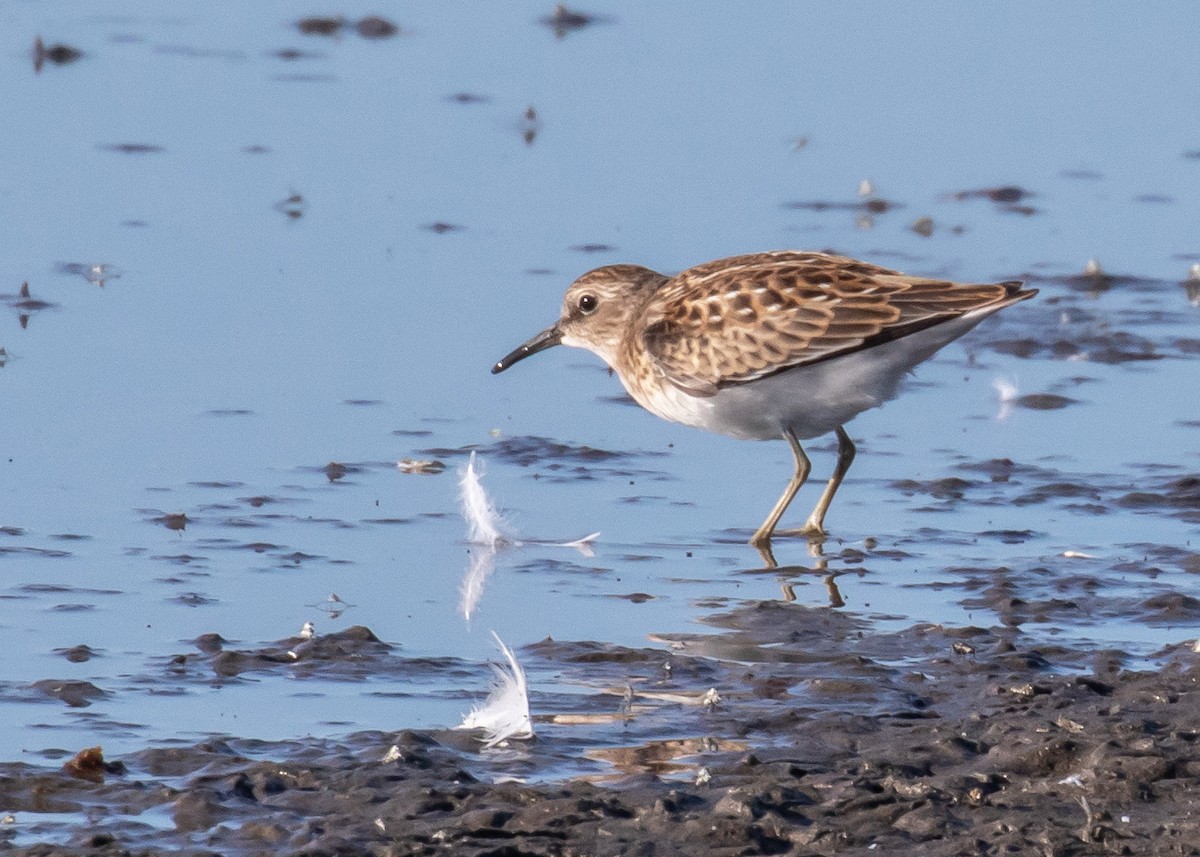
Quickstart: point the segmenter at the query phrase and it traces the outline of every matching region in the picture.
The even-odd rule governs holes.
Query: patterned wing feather
[[[642,310],[642,346],[665,377],[677,386],[695,395],[712,395],[721,387],[746,382],[787,369],[890,341],[990,304],[1003,305],[1031,294],[1017,291],[1019,284],[963,285],[945,281],[908,277],[897,272],[843,257],[814,253],[779,252],[738,257],[712,262],[684,271],[658,289]]]

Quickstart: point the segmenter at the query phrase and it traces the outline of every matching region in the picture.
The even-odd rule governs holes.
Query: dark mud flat
[[[467,732],[356,733],[343,739],[268,743],[231,738],[184,747],[147,749],[87,770],[56,770],[15,763],[0,765],[0,848],[14,854],[397,854],[532,855],[720,854],[1200,854],[1200,658],[1189,641],[1159,655],[1154,670],[1128,669],[1124,653],[1036,643],[1017,630],[919,625],[897,633],[874,633],[866,622],[834,611],[762,602],[716,617],[723,634],[674,637],[671,651],[545,641],[524,654],[606,679],[623,674],[636,689],[626,735],[659,737],[621,748],[601,726],[565,735],[543,711],[540,741],[486,753]],[[533,778],[570,743],[600,735],[609,746],[587,752],[614,765],[593,778],[530,784],[503,781],[512,775]],[[640,704],[669,692],[693,692],[710,685],[720,689],[720,703],[666,709]]]

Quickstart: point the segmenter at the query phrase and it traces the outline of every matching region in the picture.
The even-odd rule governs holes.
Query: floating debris
[[[994,187],[959,191],[951,194],[951,199],[960,201],[980,198],[1003,204],[1013,204],[1035,195],[1031,192],[1016,185],[1003,185]]]
[[[301,194],[293,192],[287,197],[274,205],[275,210],[279,211],[291,219],[299,219],[304,215],[305,203],[303,196]]]
[[[1066,179],[1094,181],[1103,179],[1104,175],[1100,172],[1095,170],[1082,168],[1078,169],[1065,169],[1059,172],[1059,176]]]
[[[397,462],[397,468],[404,473],[427,474],[433,475],[442,473],[445,469],[445,463],[436,459],[419,459],[405,458]]]
[[[345,477],[349,469],[345,465],[335,462],[330,462],[325,466],[324,471],[327,477],[330,482],[335,482]]]
[[[104,144],[97,145],[97,149],[104,151],[109,151],[124,154],[147,154],[160,153],[165,151],[164,147],[159,145],[143,143],[123,142],[124,143]]]
[[[582,29],[596,23],[607,22],[612,19],[606,17],[572,10],[562,3],[556,5],[553,13],[541,19],[541,23],[551,29],[557,38],[561,39],[573,31]]]
[[[444,100],[466,105],[483,104],[491,102],[491,96],[465,92],[460,92],[445,97]]]
[[[1200,263],[1195,263],[1190,268],[1188,277],[1182,284],[1187,296],[1190,305],[1194,307],[1200,307]]]
[[[460,231],[466,227],[446,222],[437,221],[433,223],[423,225],[422,228],[437,234],[444,234],[449,232]]]
[[[40,72],[47,62],[57,65],[65,65],[76,61],[84,55],[82,51],[66,44],[58,43],[46,46],[40,36],[35,37],[35,42],[31,53],[35,74]]]
[[[517,125],[518,130],[521,134],[524,142],[527,146],[532,144],[541,130],[542,124],[535,107],[531,105],[527,107]]]
[[[1052,393],[1036,393],[1017,397],[1014,403],[1020,407],[1033,410],[1056,410],[1078,402],[1076,399]]]
[[[310,35],[337,35],[346,23],[345,19],[340,17],[312,16],[298,21],[296,25],[300,32]]]
[[[18,300],[11,305],[20,309],[37,310],[52,306],[52,304],[32,298],[28,281],[24,281],[19,289]]]
[[[864,179],[859,185],[857,192],[859,200],[842,202],[819,200],[788,202],[784,204],[783,208],[821,212],[835,210],[854,211],[859,212],[869,219],[870,215],[884,213],[902,207],[900,204],[875,195],[874,185],[868,180]],[[870,222],[859,225],[863,228],[870,228]]]
[[[1076,287],[1094,296],[1109,290],[1113,284],[1113,278],[1103,270],[1102,266],[1095,258],[1088,260],[1084,267],[1083,273],[1069,279]]]
[[[527,682],[525,672],[513,653],[493,630],[492,635],[498,647],[507,660],[508,668],[496,663],[490,663],[495,679],[491,692],[482,706],[475,707],[467,714],[459,728],[464,729],[481,729],[484,733],[483,741],[485,749],[507,745],[509,740],[530,739],[534,736],[528,698]]]
[[[294,48],[285,48],[274,51],[270,55],[288,62],[306,59],[319,59],[324,57],[324,54],[311,51],[306,51]],[[243,149],[243,151],[248,151],[248,149]],[[256,148],[262,149],[261,146]]]
[[[123,274],[116,266],[104,263],[60,263],[55,267],[58,272],[81,275],[89,282],[102,288],[110,280],[119,278]]]
[[[2,296],[10,306],[18,312],[19,322],[22,329],[27,329],[29,320],[33,314],[44,309],[56,307],[53,303],[34,298],[31,294],[28,282],[24,281],[16,296]]]
[[[640,697],[661,702],[691,706],[700,706],[710,709],[721,702],[721,697],[714,687],[702,693],[698,692],[678,691],[658,691],[644,690],[638,692]],[[664,663],[664,670],[670,674],[670,667]]]
[[[152,522],[161,524],[168,529],[174,531],[184,531],[188,522],[187,514],[181,513],[167,513],[152,519]]]
[[[925,216],[917,219],[910,225],[910,229],[921,237],[930,237],[934,230],[934,222],[931,217]]]
[[[359,20],[354,27],[361,37],[369,39],[379,39],[392,37],[400,32],[400,28],[389,20],[380,16],[368,16]]]
[[[1028,216],[1038,213],[1037,209],[1027,204],[1022,204],[1022,200],[1035,196],[1032,192],[1015,185],[1005,185],[993,187],[960,191],[947,195],[951,200],[961,201],[975,199],[985,199],[997,204],[1002,210]]]
[[[324,601],[314,604],[306,605],[308,606],[327,613],[331,619],[338,619],[346,609],[357,606],[343,600],[335,593],[330,593]],[[306,625],[311,625],[311,623],[306,623]]]

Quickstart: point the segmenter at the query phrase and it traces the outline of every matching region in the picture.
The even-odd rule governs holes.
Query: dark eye
[[[595,295],[589,294],[583,294],[578,301],[578,307],[583,314],[590,314],[595,311],[598,305],[598,300]]]

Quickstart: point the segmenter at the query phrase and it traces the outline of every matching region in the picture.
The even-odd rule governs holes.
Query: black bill
[[[539,333],[494,364],[491,371],[495,374],[504,371],[519,361],[536,353],[561,343],[562,335],[556,324]]]

